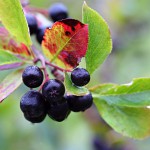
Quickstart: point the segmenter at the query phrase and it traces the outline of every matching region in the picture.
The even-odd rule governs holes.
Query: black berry
[[[60,122],[66,119],[70,113],[70,108],[69,110],[68,104],[64,98],[62,98],[62,100],[58,102],[54,103],[56,102],[52,103],[49,103],[47,104],[48,106],[47,112],[49,117],[56,121]]]
[[[33,123],[38,123],[43,121],[46,116],[46,103],[43,96],[38,92],[34,90],[30,90],[32,91],[29,91],[24,95],[23,96],[21,99],[20,103],[20,107],[22,111],[24,114],[25,118],[29,121]]]
[[[42,89],[42,93],[45,97],[47,101],[51,102],[55,102],[62,98],[65,92],[65,88],[63,83],[60,81],[56,79],[52,79],[48,81],[43,85]]]
[[[89,84],[90,79],[90,75],[86,69],[82,68],[78,68],[74,69],[71,73],[71,79],[73,83],[77,86],[83,86],[87,84],[88,82]]]
[[[56,3],[52,5],[51,6],[49,9],[49,15],[51,19],[55,22],[60,20],[65,19],[68,17],[68,11],[66,6],[62,3]]]
[[[31,35],[36,33],[38,28],[37,20],[36,19],[34,15],[30,14],[26,14],[26,19],[28,24],[29,30]]]
[[[30,66],[26,67],[26,68],[23,73],[22,76],[23,81],[25,85],[31,88],[35,88],[41,85],[43,81],[43,74],[41,70],[36,66]]]
[[[39,116],[35,117],[31,117],[27,114],[24,113],[24,115],[25,119],[33,123],[38,123],[42,122],[45,118],[46,117],[46,113],[44,113]]]
[[[43,26],[39,27],[36,33],[36,38],[40,45],[42,43],[43,37],[46,29],[51,27],[51,25],[48,26],[47,24],[47,26]]]
[[[79,96],[71,95],[65,96],[66,101],[67,100],[70,110],[74,111],[75,112],[84,111],[90,107],[91,107],[92,103],[93,103],[93,99],[91,93],[88,94],[83,96]]]

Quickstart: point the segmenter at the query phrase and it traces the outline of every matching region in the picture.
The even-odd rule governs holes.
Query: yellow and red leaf
[[[54,63],[58,66],[65,69],[70,70],[71,70],[77,66],[81,60],[81,58],[85,56],[87,50],[88,42],[88,25],[82,23],[76,20],[72,19],[65,19],[55,23],[51,28],[46,29],[43,41],[42,42],[42,48],[45,55],[49,60],[49,61]]]
[[[1,49],[6,50],[12,52],[12,53],[27,57],[29,57],[29,59],[32,55],[30,51],[26,45],[22,43],[18,43],[16,42],[14,37],[11,35],[9,33],[4,27],[0,27],[0,48],[3,48]]]

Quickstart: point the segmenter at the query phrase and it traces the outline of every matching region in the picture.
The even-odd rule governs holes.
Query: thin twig
[[[35,52],[36,57],[34,61],[34,63],[38,63],[36,62],[41,61],[42,66],[44,73],[46,82],[48,79],[49,81],[49,76],[47,71],[46,68],[45,59],[41,53],[40,54],[40,50],[39,52],[35,47],[35,46],[32,47],[34,54]]]
[[[63,72],[71,72],[71,70],[64,69],[59,67],[58,66],[51,63],[47,61],[46,60],[45,64],[52,67],[57,69]]]

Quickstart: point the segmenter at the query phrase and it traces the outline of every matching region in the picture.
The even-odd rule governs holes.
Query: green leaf
[[[150,104],[150,78],[141,78],[137,79],[134,79],[132,83],[121,85],[115,85],[111,87],[109,86],[110,87],[106,90],[102,92],[100,90],[98,94],[98,89],[105,88],[102,86],[100,86],[92,90],[91,91],[94,97],[98,99],[100,101],[104,101],[111,105],[111,104],[119,106],[136,107],[142,107],[149,106]],[[105,86],[106,88],[106,85]]]
[[[150,134],[150,109],[146,108],[138,108],[124,107],[112,105],[110,105],[105,102],[101,102],[96,99],[94,99],[95,104],[99,112],[104,120],[116,131],[126,136],[128,136],[137,139],[141,139],[149,136]]]
[[[65,81],[64,81],[67,93],[68,94],[82,96],[80,95],[84,95],[88,93],[89,93],[88,89],[84,87],[78,87],[72,84],[71,80],[68,74],[66,72],[65,77]]]
[[[109,84],[100,84],[90,88],[89,89],[93,94],[101,94],[106,92],[113,87],[117,86],[118,85],[111,83],[107,83]],[[96,96],[97,96],[98,95],[96,95]]]
[[[32,43],[30,38],[27,24],[22,8],[21,3],[20,5],[20,0],[1,0],[0,3],[0,17],[2,22],[5,27],[12,35],[16,37],[16,38],[19,42],[23,43],[29,47]]]
[[[0,102],[1,102],[15,90],[21,85],[22,81],[22,74],[23,70],[19,69],[21,70],[18,70],[8,75],[0,84]]]
[[[150,135],[150,109],[145,106],[150,106],[150,78],[140,78],[138,79],[134,79],[132,83],[122,85],[110,84],[105,84],[99,85],[89,89],[91,91],[94,98],[94,102],[99,112],[105,121],[116,131],[126,136],[127,136],[138,139],[144,138]]]
[[[112,42],[108,25],[107,24],[103,18],[94,10],[87,6],[87,5],[84,1],[83,8],[83,23],[84,23],[88,24],[89,30],[89,39],[88,48],[85,59],[86,59],[86,68],[90,73],[91,74],[103,63],[106,58],[110,53],[112,49]]]
[[[21,62],[21,60],[11,53],[7,51],[3,50],[0,49],[0,67],[2,65],[15,63],[20,62]]]

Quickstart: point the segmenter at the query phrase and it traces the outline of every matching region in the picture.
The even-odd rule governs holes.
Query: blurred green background
[[[99,116],[94,106],[84,113],[71,113],[67,120],[61,123],[58,123],[53,121],[47,117],[45,121],[39,124],[31,124],[25,120],[19,106],[21,96],[29,89],[23,85],[4,101],[0,106],[0,150],[41,150],[102,150],[149,150],[150,144],[150,138],[140,141],[139,141],[124,137],[114,131],[108,126],[104,122]],[[136,0],[87,0],[88,5],[99,12],[104,17],[108,24],[109,24],[113,40],[113,50],[111,54],[102,66],[94,74],[92,78],[91,85],[95,85],[98,81],[100,83],[107,82],[124,83],[129,82],[136,77],[150,77],[150,17],[149,12],[150,0],[144,0],[140,1]],[[68,8],[70,17],[81,20],[82,18],[82,8],[83,0],[76,0],[78,1],[68,0],[57,1],[51,0],[31,0],[29,5],[36,7],[45,8],[47,9],[53,2],[63,2]],[[0,81],[4,78],[8,71],[2,71],[0,74]],[[105,144],[108,148],[99,148],[100,143]]]

